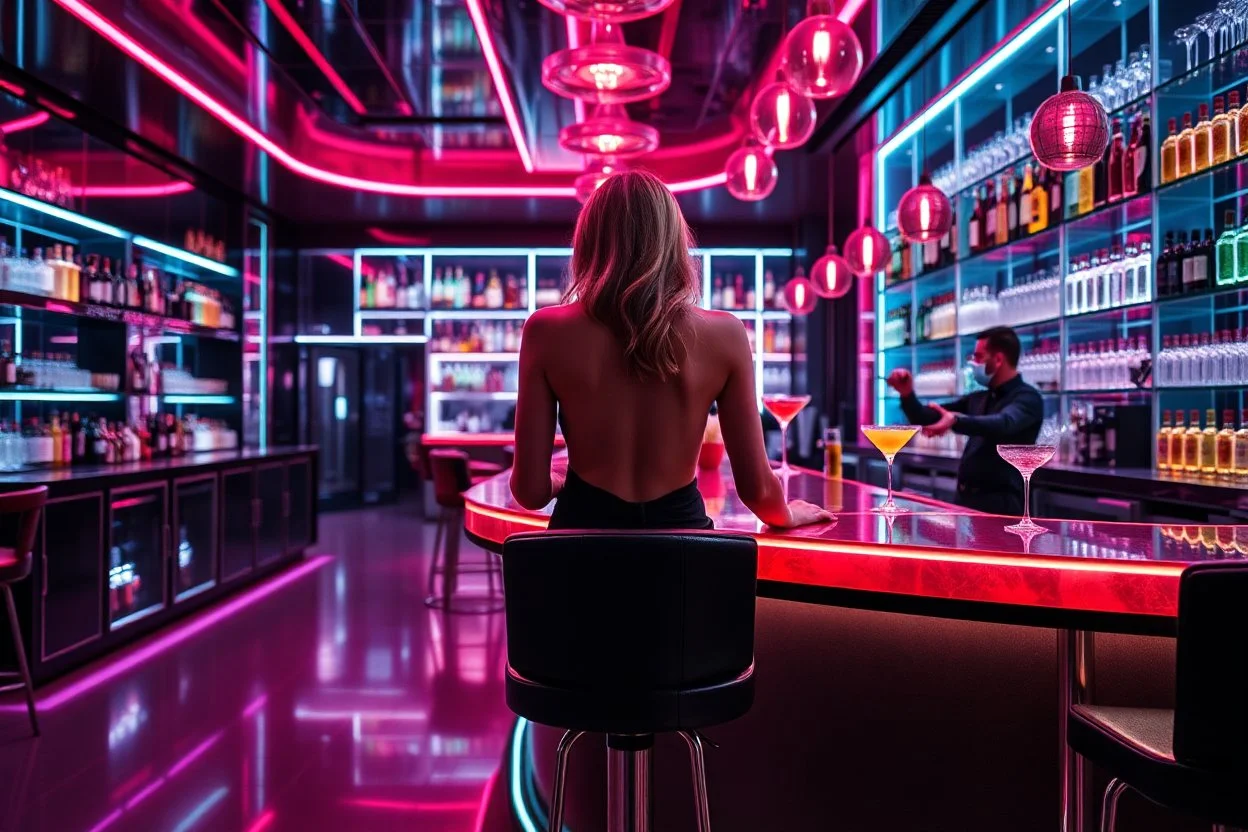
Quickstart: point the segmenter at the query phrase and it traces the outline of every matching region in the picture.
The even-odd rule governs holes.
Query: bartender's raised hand
[[[909,396],[913,391],[913,379],[909,370],[899,368],[891,372],[886,380],[889,386],[896,390],[903,397]]]
[[[836,516],[831,512],[817,505],[801,500],[794,500],[787,503],[791,517],[791,523],[785,528],[791,528],[836,520]]]
[[[938,421],[923,428],[923,434],[928,437],[938,437],[943,435],[951,429],[955,420],[955,414],[947,410],[938,404],[931,404],[930,408],[938,413],[939,417]]]

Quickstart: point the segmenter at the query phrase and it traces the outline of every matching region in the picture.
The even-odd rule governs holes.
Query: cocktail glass
[[[782,459],[779,471],[783,476],[787,476],[792,472],[787,463],[787,429],[790,423],[796,416],[809,402],[811,397],[807,395],[772,394],[763,396],[762,401],[764,406],[780,424],[782,439]]]
[[[1051,460],[1056,451],[1056,444],[1044,444],[1042,445],[999,445],[997,449],[1000,456],[1018,470],[1024,481],[1024,513],[1020,522],[1006,527],[1009,531],[1048,531],[1032,521],[1029,508],[1030,480],[1034,472]]]
[[[867,438],[885,457],[888,468],[888,491],[886,501],[881,505],[873,508],[872,511],[888,514],[894,514],[908,510],[898,506],[894,500],[892,478],[892,469],[895,456],[919,430],[919,426],[909,425],[865,425],[861,427],[862,432]]]

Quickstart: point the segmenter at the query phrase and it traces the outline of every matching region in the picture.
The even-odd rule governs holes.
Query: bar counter
[[[1071,701],[1142,707],[1173,707],[1175,621],[1179,575],[1188,563],[1248,555],[1248,527],[1077,521],[1036,518],[1051,531],[1026,540],[1003,529],[1016,519],[976,513],[907,493],[897,499],[909,511],[890,519],[870,511],[886,497],[881,488],[800,470],[788,479],[789,496],[821,504],[838,514],[836,523],[780,532],[763,527],[737,499],[728,470],[699,472],[698,484],[717,528],[754,535],[759,544],[755,706],[747,716],[709,732],[722,749],[714,752],[710,788],[715,821],[729,830],[810,828],[810,818],[835,817],[844,829],[946,829],[967,832],[1087,830],[1103,780],[1075,767],[1064,743],[1065,711]],[[509,803],[522,829],[541,829],[560,730],[519,720],[508,756]],[[497,551],[508,534],[544,528],[549,511],[529,512],[512,502],[505,473],[466,492],[465,530],[481,546]],[[685,750],[660,737],[656,828],[692,827],[692,806],[684,780]],[[1119,828],[1179,832],[1203,827],[1132,798],[1122,804]],[[605,810],[600,790],[571,788],[565,822],[571,831],[597,828]],[[574,782],[600,784],[605,776],[599,744],[581,742],[573,753]]]
[[[316,539],[316,449],[314,445],[190,453],[181,457],[108,465],[82,465],[0,474],[0,490],[11,491],[46,485],[50,491],[34,546],[32,575],[13,586],[23,635],[35,682],[44,682],[278,570],[299,558]]]
[[[884,489],[848,480],[837,480],[799,469],[788,480],[788,495],[822,505],[837,513],[837,522],[779,532],[763,526],[736,497],[729,469],[699,472],[698,483],[717,529],[748,533],[759,542],[759,596],[989,622],[1156,635],[1172,635],[1177,608],[1179,574],[1188,563],[1248,554],[1248,526],[1200,526],[1040,519],[1049,532],[1028,538],[1005,529],[1014,519],[976,513],[934,500],[907,495],[897,499],[908,511],[890,519],[870,510],[884,501]],[[466,496],[466,530],[479,544],[497,550],[508,534],[544,528],[549,509],[531,513],[512,502],[506,475],[476,485]]]

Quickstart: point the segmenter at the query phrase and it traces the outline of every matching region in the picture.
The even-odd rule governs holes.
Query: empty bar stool
[[[0,674],[3,677],[18,677],[20,682],[9,685],[0,690],[11,690],[20,687],[24,688],[30,722],[34,735],[40,735],[33,691],[33,686],[12,591],[12,584],[24,579],[30,574],[32,565],[32,551],[40,515],[47,498],[47,487],[42,486],[32,489],[0,494],[0,518],[7,523],[11,519],[17,524],[12,548],[0,548],[0,586],[3,590],[13,645],[18,664],[18,671]]]
[[[426,604],[432,607],[458,612],[496,612],[503,609],[501,562],[495,554],[478,549],[485,559],[474,562],[461,562],[459,545],[464,516],[463,492],[486,476],[471,477],[468,454],[455,450],[433,450],[429,455],[436,502],[439,508],[433,555],[428,576]],[[467,574],[486,574],[487,588],[485,594],[465,594],[458,591],[460,577]],[[439,575],[441,579],[440,592],[438,585]]]
[[[513,535],[504,544],[507,645],[506,697],[509,706],[518,716],[567,731],[558,747],[549,829],[561,830],[568,753],[586,731],[608,735],[608,832],[648,832],[651,828],[651,755],[655,733],[679,732],[690,749],[699,831],[709,832],[710,822],[702,741],[697,730],[743,716],[754,702],[753,660],[757,547],[753,538],[715,533],[637,533],[564,531]]]
[[[1174,710],[1075,705],[1068,712],[1068,742],[1075,751],[1113,776],[1103,798],[1101,828],[1105,832],[1114,830],[1118,797],[1130,787],[1153,802],[1222,826],[1248,828],[1248,710],[1245,706],[1248,672],[1248,562],[1221,561],[1190,566],[1182,573],[1179,598],[1175,706]]]

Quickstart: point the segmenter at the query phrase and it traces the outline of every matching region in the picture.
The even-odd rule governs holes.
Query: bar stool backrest
[[[16,516],[17,529],[14,541],[13,550],[20,574],[13,579],[20,579],[29,574],[32,560],[32,551],[37,531],[40,514],[46,502],[48,489],[45,485],[36,488],[0,494],[0,517]]]
[[[1177,762],[1208,770],[1248,772],[1248,672],[1248,562],[1221,561],[1189,566],[1182,574],[1180,585],[1176,667],[1176,692],[1174,750]]]
[[[469,470],[469,455],[463,451],[444,449],[438,449],[430,452],[429,456],[436,501],[440,506],[451,508],[463,506],[462,493],[472,485]]]
[[[516,534],[506,540],[503,554],[508,660],[514,672],[541,685],[578,691],[678,691],[724,683],[740,676],[753,664],[757,543],[750,537],[716,533],[684,532],[652,533],[572,531]]]

